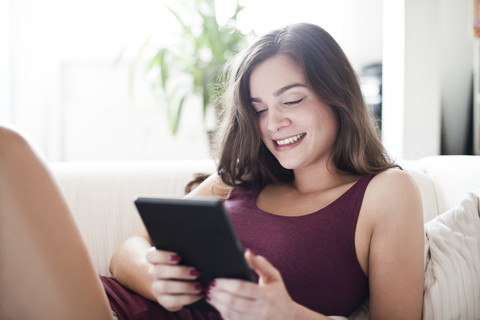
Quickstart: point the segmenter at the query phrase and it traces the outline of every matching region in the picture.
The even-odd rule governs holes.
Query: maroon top
[[[242,190],[234,191],[225,205],[230,214],[243,247],[263,256],[279,269],[288,291],[293,300],[308,308],[326,315],[348,316],[355,311],[368,295],[368,280],[361,268],[357,259],[355,247],[355,230],[360,209],[366,188],[373,176],[369,175],[364,177],[336,200],[324,208],[307,215],[289,217],[270,214],[258,208],[255,202],[261,189]]]
[[[373,176],[369,175],[364,177],[336,200],[324,208],[306,215],[289,217],[275,215],[261,210],[256,206],[256,200],[261,189],[257,188],[235,190],[225,204],[243,246],[267,258],[280,272],[290,295],[294,301],[308,308],[326,315],[335,315],[348,317],[368,297],[368,280],[358,262],[355,249],[355,231],[359,213],[366,188]],[[120,319],[205,319],[212,320],[222,319],[216,314],[210,313],[192,312],[186,309],[173,313],[168,312],[156,303],[148,300],[122,287],[112,278],[101,277],[112,307]]]

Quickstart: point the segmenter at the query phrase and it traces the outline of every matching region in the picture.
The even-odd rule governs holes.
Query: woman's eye
[[[269,109],[266,108],[258,110],[255,111],[255,115],[257,115],[257,116],[268,110]]]
[[[292,101],[288,101],[283,104],[290,105],[294,105],[298,104],[304,100],[304,98],[303,98],[296,100]]]

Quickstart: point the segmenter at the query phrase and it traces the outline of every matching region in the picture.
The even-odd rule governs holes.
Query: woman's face
[[[312,165],[324,163],[328,160],[333,144],[337,135],[338,121],[331,107],[324,103],[307,84],[303,71],[288,55],[278,54],[266,60],[254,68],[250,78],[250,88],[252,104],[256,111],[258,125],[263,142],[284,168],[289,169],[301,169]]]

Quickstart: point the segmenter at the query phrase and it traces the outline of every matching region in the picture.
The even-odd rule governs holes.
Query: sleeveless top
[[[368,295],[368,281],[358,261],[355,248],[355,230],[366,187],[374,176],[368,175],[362,178],[337,199],[322,209],[306,215],[289,217],[272,214],[259,209],[255,202],[262,188],[240,189],[234,190],[225,204],[243,248],[250,249],[255,253],[263,256],[273,264],[280,272],[291,298],[298,303],[308,308],[326,315],[348,316],[359,307]]]

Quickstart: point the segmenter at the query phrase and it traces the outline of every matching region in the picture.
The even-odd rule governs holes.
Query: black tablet
[[[181,264],[191,266],[199,270],[201,274],[198,280],[202,285],[207,286],[215,278],[233,278],[254,281],[254,276],[244,258],[243,251],[227,212],[220,200],[212,198],[202,199],[141,198],[137,198],[135,204],[154,245],[158,249],[176,252],[182,257]],[[186,307],[191,309],[206,310],[216,310],[203,299]]]

